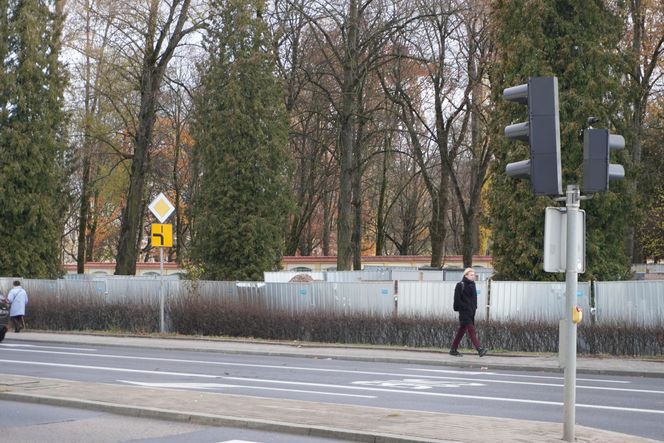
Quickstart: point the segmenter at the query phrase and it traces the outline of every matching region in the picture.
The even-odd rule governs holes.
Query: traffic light
[[[506,166],[507,175],[514,178],[530,178],[532,191],[536,195],[562,195],[560,140],[559,108],[558,99],[558,83],[556,77],[531,77],[526,84],[504,89],[503,98],[509,101],[527,105],[529,109],[529,121],[510,125],[505,128],[505,134],[509,139],[527,141],[530,146],[530,158],[522,161],[511,163]]]
[[[610,163],[610,151],[623,149],[625,145],[625,141],[623,137],[619,135],[610,134],[607,129],[585,129],[584,136],[583,185],[582,190],[587,193],[604,192],[608,191],[610,181],[624,178],[625,172],[622,165]]]

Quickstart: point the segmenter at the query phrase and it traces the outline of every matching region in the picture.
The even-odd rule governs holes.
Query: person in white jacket
[[[25,323],[24,319],[26,306],[28,303],[28,296],[26,291],[21,286],[21,284],[18,280],[13,282],[13,287],[8,294],[7,299],[10,304],[10,317],[16,333],[20,332],[21,329],[25,327]]]

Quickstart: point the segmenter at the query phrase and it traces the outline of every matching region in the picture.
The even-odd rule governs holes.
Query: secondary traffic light
[[[610,134],[607,129],[586,129],[584,132],[584,138],[583,185],[582,190],[587,193],[604,192],[608,191],[610,181],[624,178],[625,172],[622,165],[610,163],[610,151],[623,149],[625,145],[625,141],[623,137],[619,135]]]
[[[506,166],[507,175],[514,178],[530,178],[532,191],[536,195],[561,195],[562,191],[558,89],[557,77],[531,77],[526,84],[504,89],[503,98],[509,101],[527,105],[529,109],[529,121],[510,125],[505,128],[505,134],[509,139],[527,141],[530,146],[530,158],[522,161],[511,163]]]

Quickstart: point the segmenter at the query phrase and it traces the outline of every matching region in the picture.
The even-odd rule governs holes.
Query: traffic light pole
[[[577,308],[578,272],[585,272],[585,223],[584,212],[580,210],[580,200],[585,199],[580,193],[579,185],[567,185],[565,197],[557,197],[562,195],[562,178],[558,86],[557,77],[530,77],[527,83],[503,89],[503,98],[508,101],[528,106],[528,121],[510,124],[503,129],[507,139],[528,142],[530,149],[530,158],[506,164],[506,175],[516,179],[530,179],[532,194],[555,197],[557,201],[566,200],[566,227],[561,222],[556,225],[560,227],[554,235],[553,251],[560,251],[562,233],[566,236],[566,254],[565,258],[566,288],[565,313],[560,325],[560,356],[564,366],[564,440],[572,443],[575,439],[575,418],[577,323],[582,320],[581,310]],[[610,164],[610,151],[624,149],[624,138],[619,135],[610,134],[608,129],[585,128],[583,132],[583,191],[587,194],[608,191],[609,181],[625,178],[623,165]],[[556,223],[557,216],[548,217],[548,207],[545,222],[545,255],[544,272],[562,272],[563,268],[560,254],[555,257],[555,263],[550,267],[547,258],[551,251],[546,233],[546,224],[549,219]],[[592,117],[587,120],[587,124],[596,123],[599,119]],[[581,226],[582,233],[577,232]]]
[[[577,304],[578,270],[577,243],[581,240],[577,238],[577,227],[580,202],[580,193],[578,185],[568,185],[566,191],[566,209],[567,213],[566,234],[566,291],[565,314],[565,339],[564,398],[564,427],[563,440],[570,442],[575,441],[575,413],[576,379],[577,328],[577,326],[573,321],[572,316]]]

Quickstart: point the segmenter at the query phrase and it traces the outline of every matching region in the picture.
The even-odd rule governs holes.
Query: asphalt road
[[[136,348],[67,346],[36,342],[17,344],[0,343],[0,371],[6,373],[101,383],[115,383],[192,390],[203,390],[244,395],[427,411],[557,422],[562,423],[563,379],[561,374],[541,372],[473,371],[437,366],[248,355],[190,351],[170,351]],[[578,375],[577,379],[576,424],[661,440],[664,435],[664,379],[615,376]]]
[[[1,420],[0,425],[0,441],[10,441],[24,443],[63,442],[72,443],[86,443],[94,441],[96,443],[218,443],[334,443],[342,440],[318,438],[230,427],[226,428],[142,418],[136,418],[88,410],[81,410],[64,407],[8,401],[0,401]]]

